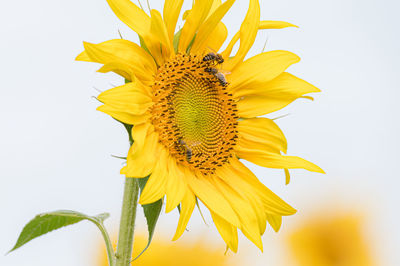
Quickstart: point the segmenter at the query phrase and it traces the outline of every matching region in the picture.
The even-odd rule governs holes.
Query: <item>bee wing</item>
[[[201,141],[196,141],[198,142],[195,142],[191,145],[193,146],[197,146],[201,144]]]
[[[212,48],[208,46],[207,45],[207,49],[216,54],[218,52],[216,51]]]
[[[232,73],[228,71],[223,69],[220,69],[219,72],[225,75],[228,75]]]

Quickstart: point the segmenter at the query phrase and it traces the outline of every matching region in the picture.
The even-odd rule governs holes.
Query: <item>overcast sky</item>
[[[95,73],[99,65],[74,61],[75,56],[83,50],[82,41],[99,42],[118,37],[118,28],[126,39],[137,40],[136,35],[118,20],[105,1],[92,0],[78,1],[43,0],[31,1],[24,0],[3,2],[0,12],[0,83],[1,93],[0,116],[1,125],[0,142],[0,203],[2,215],[0,230],[0,264],[8,266],[94,265],[95,249],[100,245],[101,237],[94,225],[84,222],[37,239],[9,255],[3,256],[14,244],[23,226],[39,212],[61,209],[71,209],[94,215],[106,211],[112,214],[106,224],[110,231],[117,231],[124,178],[118,174],[122,163],[110,155],[125,155],[128,148],[127,136],[123,128],[109,117],[95,110],[98,104],[92,97],[98,94],[97,90],[105,90],[122,83],[122,79],[115,75]],[[267,186],[299,210],[295,217],[286,217],[281,234],[267,232],[264,238],[265,250],[263,255],[246,239],[241,239],[240,248],[253,254],[251,260],[257,260],[260,265],[277,265],[284,251],[279,246],[286,231],[296,226],[296,221],[305,217],[314,210],[335,202],[349,209],[359,210],[369,215],[367,230],[382,265],[399,265],[400,229],[397,224],[400,218],[398,210],[400,181],[397,166],[399,159],[399,65],[399,5],[397,1],[346,0],[282,0],[278,1],[261,1],[261,18],[265,20],[283,20],[299,25],[300,29],[269,30],[260,33],[250,55],[259,54],[267,38],[267,50],[282,49],[297,53],[303,60],[288,71],[318,86],[323,92],[315,96],[315,101],[300,100],[283,110],[269,116],[290,115],[277,121],[288,138],[288,154],[301,156],[316,163],[326,171],[327,176],[299,170],[292,171],[292,183],[288,186],[284,185],[283,171],[269,170],[247,164]],[[194,239],[205,233],[224,252],[224,244],[209,220],[210,227],[205,226],[196,211],[183,238]],[[237,0],[231,12],[224,20],[232,36],[240,26],[240,18],[244,17],[249,2]],[[157,235],[172,238],[177,222],[177,212],[162,215]],[[151,6],[161,10],[160,1],[150,1]],[[143,217],[139,215],[139,228],[145,229]]]

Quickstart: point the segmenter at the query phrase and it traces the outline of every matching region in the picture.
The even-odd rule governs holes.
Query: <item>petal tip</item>
[[[85,49],[90,48],[93,44],[89,42],[83,41],[83,45]]]
[[[104,105],[101,105],[96,108],[97,111],[101,111],[102,112],[104,108]]]
[[[286,211],[287,211],[287,214],[284,216],[288,216],[293,215],[297,213],[297,210],[293,208],[293,207],[289,205],[290,209],[289,207]]]
[[[88,57],[85,52],[84,50],[83,52],[82,52],[78,55],[75,57],[75,61],[87,61]]]
[[[178,229],[172,239],[172,241],[176,241],[177,240],[182,236],[183,232],[182,230],[182,232],[178,232]]]

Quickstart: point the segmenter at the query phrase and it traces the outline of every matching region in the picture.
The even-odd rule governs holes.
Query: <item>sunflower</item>
[[[366,222],[366,217],[357,213],[357,211],[346,211],[336,210],[333,208],[329,208],[329,213],[325,210],[320,212],[304,221],[288,234],[287,239],[287,244],[289,253],[293,257],[290,265],[318,266],[322,265],[329,266],[334,266],[338,265],[345,266],[350,266],[359,265],[368,266],[377,265],[372,255],[370,247],[364,229]]]
[[[259,29],[277,29],[295,26],[289,23],[280,21],[261,21],[259,0],[250,0],[246,16],[240,28],[224,50],[220,51],[227,37],[227,27],[220,21],[236,1],[195,0],[191,9],[183,14],[184,26],[177,31],[176,26],[184,0],[165,0],[162,16],[156,9],[151,10],[149,15],[129,0],[107,0],[115,15],[139,35],[141,46],[124,39],[115,39],[96,44],[84,42],[84,51],[76,59],[104,64],[98,71],[104,73],[112,71],[122,76],[129,82],[101,93],[98,98],[103,104],[98,109],[123,123],[132,125],[131,136],[134,141],[127,155],[127,165],[120,170],[126,177],[139,178],[150,176],[146,185],[140,196],[139,204],[148,204],[166,197],[166,213],[180,206],[180,216],[174,240],[178,239],[184,232],[198,199],[208,208],[219,232],[229,248],[236,253],[238,245],[238,229],[262,251],[262,237],[268,222],[276,232],[281,227],[282,217],[294,214],[295,210],[260,182],[254,174],[242,163],[242,159],[264,167],[285,169],[287,182],[289,178],[288,169],[299,168],[322,173],[322,169],[312,163],[298,157],[281,155],[288,149],[285,137],[273,120],[261,116],[280,109],[306,94],[321,90],[285,71],[291,65],[299,61],[299,57],[291,52],[281,50],[265,52],[245,60]],[[240,42],[238,51],[231,55],[236,42]]]

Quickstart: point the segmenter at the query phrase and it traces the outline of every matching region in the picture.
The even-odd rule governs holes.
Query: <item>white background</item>
[[[84,222],[37,239],[7,256],[3,256],[14,244],[23,226],[37,213],[60,209],[71,209],[93,214],[108,211],[113,216],[105,223],[111,232],[117,230],[124,178],[118,174],[122,162],[110,155],[124,155],[129,147],[125,130],[109,117],[95,110],[98,104],[92,97],[99,93],[92,87],[103,90],[122,83],[122,79],[112,74],[94,73],[99,66],[91,63],[75,62],[74,57],[83,50],[82,41],[97,42],[119,37],[116,30],[120,29],[124,37],[136,41],[136,36],[116,18],[105,1],[86,0],[82,1],[38,0],[4,1],[0,10],[0,120],[1,124],[0,143],[0,266],[95,265],[96,250],[101,244],[100,235],[92,224]],[[252,254],[245,265],[279,265],[285,251],[280,245],[282,236],[302,218],[325,203],[337,202],[351,210],[361,209],[369,215],[368,224],[370,240],[381,265],[400,265],[397,249],[400,245],[399,212],[399,176],[397,168],[399,145],[399,46],[399,5],[396,1],[346,0],[281,0],[277,1],[262,1],[262,20],[286,20],[299,25],[299,29],[270,30],[261,32],[251,55],[259,53],[268,37],[267,50],[282,49],[297,53],[303,60],[288,70],[317,86],[324,92],[315,95],[315,101],[301,100],[270,117],[289,113],[289,116],[278,120],[289,141],[289,154],[301,156],[320,165],[328,174],[322,175],[299,170],[292,171],[292,183],[288,186],[284,185],[283,171],[267,170],[248,164],[265,184],[299,210],[297,216],[286,218],[281,234],[268,232],[264,237],[265,249],[263,255],[245,239],[241,239],[240,250]],[[195,239],[205,232],[223,253],[224,245],[213,226],[205,227],[196,211],[182,240]],[[238,29],[249,1],[238,1],[224,20],[232,36]],[[172,238],[178,217],[176,212],[163,214],[158,228],[162,235]],[[160,1],[150,1],[151,6],[161,10]],[[142,215],[139,215],[139,228],[145,228]]]

